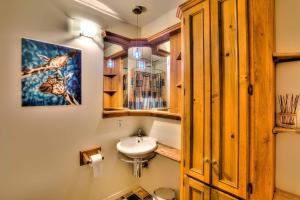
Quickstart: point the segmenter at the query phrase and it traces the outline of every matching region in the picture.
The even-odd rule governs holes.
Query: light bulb
[[[141,58],[141,49],[137,47],[136,47],[133,52],[133,54],[134,58],[138,60],[139,59]]]
[[[145,61],[138,61],[138,65],[139,69],[145,69]]]
[[[113,68],[114,64],[113,60],[111,59],[109,59],[107,63],[107,67],[109,68]]]

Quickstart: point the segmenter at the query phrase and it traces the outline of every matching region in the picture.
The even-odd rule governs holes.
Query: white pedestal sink
[[[117,150],[121,153],[130,158],[132,158],[132,160],[128,160],[122,159],[124,161],[128,163],[132,163],[133,165],[133,170],[134,176],[139,177],[141,176],[141,172],[142,170],[143,164],[148,162],[149,160],[155,156],[154,152],[156,149],[158,145],[157,146],[157,141],[155,138],[144,136],[140,137],[136,136],[132,137],[127,137],[120,140],[117,144]],[[154,154],[150,159],[149,156],[153,155]]]

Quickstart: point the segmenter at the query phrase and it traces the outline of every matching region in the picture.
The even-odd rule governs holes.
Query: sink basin
[[[151,153],[156,150],[157,146],[157,141],[155,138],[149,137],[143,136],[145,137],[127,137],[122,139],[117,143],[117,147],[118,151],[122,153],[131,158],[141,158],[145,157]]]

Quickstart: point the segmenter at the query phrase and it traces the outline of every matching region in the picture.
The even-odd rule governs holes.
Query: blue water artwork
[[[81,105],[81,51],[76,49],[61,46],[23,38],[22,39],[22,70],[21,74],[22,92],[22,106],[41,106],[64,105]]]

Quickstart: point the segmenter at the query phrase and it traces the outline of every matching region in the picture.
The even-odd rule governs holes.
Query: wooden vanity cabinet
[[[249,80],[249,74],[247,44],[247,0],[192,0],[186,2],[180,7],[182,12],[183,41],[184,77],[184,119],[183,124],[184,174],[216,189],[212,190],[210,199],[231,199],[230,196],[219,193],[217,189],[233,195],[245,199],[247,198],[248,171],[249,115],[249,96],[248,92]],[[185,185],[184,190],[189,189]]]

